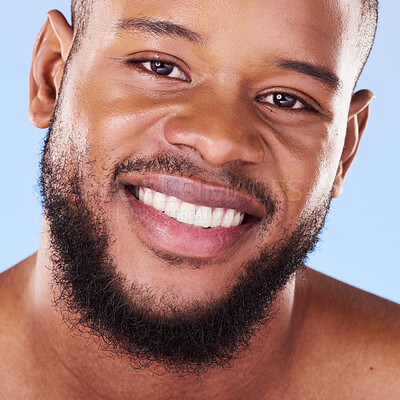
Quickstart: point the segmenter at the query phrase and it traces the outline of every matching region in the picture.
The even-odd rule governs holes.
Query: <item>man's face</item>
[[[69,63],[47,149],[47,168],[53,168],[52,194],[63,193],[73,211],[76,204],[82,218],[90,213],[89,231],[104,239],[100,245],[92,236],[90,244],[100,257],[121,279],[117,286],[137,288],[131,302],[148,300],[147,313],[168,318],[193,314],[193,304],[205,309],[224,298],[247,273],[268,264],[278,274],[284,268],[284,260],[299,254],[273,291],[280,289],[313,246],[326,214],[344,142],[350,97],[358,66],[349,62],[353,44],[348,39],[351,34],[344,6],[335,1],[330,5],[316,1],[210,1],[201,2],[161,1],[99,1],[92,12],[87,34]],[[64,202],[59,202],[56,212],[62,220]],[[80,254],[94,254],[81,247]],[[69,245],[77,251],[74,237]],[[262,307],[269,305],[271,296]]]

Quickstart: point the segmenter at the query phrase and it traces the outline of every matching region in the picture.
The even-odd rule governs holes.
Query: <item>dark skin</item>
[[[62,112],[69,136],[57,138],[60,151],[67,150],[71,139],[78,149],[88,148],[87,159],[92,162],[91,178],[110,213],[109,228],[117,239],[111,249],[118,267],[129,279],[151,286],[159,296],[172,284],[181,300],[204,299],[209,292],[219,297],[249,256],[257,254],[257,246],[275,242],[287,231],[291,232],[300,216],[333,188],[334,198],[342,192],[345,177],[354,158],[367,122],[372,93],[364,90],[351,96],[358,68],[354,62],[354,17],[358,12],[358,2],[354,1],[346,12],[334,2],[321,8],[315,0],[301,1],[301,7],[293,1],[202,2],[201,7],[191,2],[116,1],[107,1],[107,13],[100,3],[91,14],[88,35],[71,63]],[[232,369],[212,369],[199,386],[194,375],[182,379],[168,374],[156,379],[145,371],[131,371],[127,360],[98,357],[96,344],[87,347],[87,338],[73,337],[52,305],[50,292],[48,226],[45,218],[38,252],[2,275],[0,279],[0,351],[2,355],[0,391],[7,399],[39,398],[44,399],[149,399],[189,398],[194,399],[358,399],[399,399],[400,307],[306,268],[289,284],[279,298],[280,309],[276,317],[254,342],[254,351],[237,361]],[[148,249],[149,239],[140,240],[131,231],[141,231],[134,221],[127,228],[123,202],[105,191],[108,183],[107,171],[130,154],[148,154],[167,150],[183,155],[201,164],[208,173],[201,180],[218,186],[218,170],[231,162],[239,165],[248,176],[259,179],[272,187],[282,207],[274,221],[269,235],[261,238],[249,236],[222,255],[206,260],[205,265],[195,274],[190,266],[174,269],[168,268]],[[39,128],[48,128],[59,91],[66,60],[73,41],[74,31],[58,11],[51,11],[34,48],[30,86],[30,119]],[[177,36],[157,36],[125,30],[116,34],[114,27],[119,20],[143,15],[170,21],[188,28],[202,36],[202,46]],[[133,54],[137,61],[149,56],[149,52],[166,57],[181,68],[173,78],[158,77],[123,62]],[[293,53],[298,60],[317,64],[338,78],[339,86],[278,64],[277,59],[293,59]],[[271,103],[271,93],[287,92],[300,99],[292,111]],[[305,111],[304,103],[310,104],[317,112]]]

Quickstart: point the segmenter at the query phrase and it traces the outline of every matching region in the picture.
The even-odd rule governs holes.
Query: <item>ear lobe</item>
[[[362,135],[364,133],[368,120],[370,108],[370,103],[375,96],[370,90],[361,90],[353,95],[350,107],[348,119],[346,136],[344,146],[333,187],[333,197],[337,197],[342,193],[344,185],[344,180],[358,150]]]
[[[39,34],[35,43],[32,56],[32,60],[29,83],[29,117],[32,124],[39,128],[43,129],[49,126],[57,98],[66,61],[73,42],[73,30],[60,12],[53,10],[48,13],[46,21]]]

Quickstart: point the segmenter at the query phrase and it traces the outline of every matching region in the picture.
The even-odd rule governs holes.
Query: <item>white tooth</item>
[[[224,209],[222,208],[216,208],[213,213],[212,216],[210,227],[217,227],[221,226],[222,219],[223,217],[223,213]]]
[[[171,196],[166,199],[165,215],[166,213],[169,217],[176,218],[176,216],[181,204],[181,201],[176,198],[177,197]]]
[[[144,191],[142,187],[140,187],[139,190],[139,200],[142,202],[144,202]]]
[[[143,202],[147,205],[153,206],[153,197],[152,190],[147,188],[146,188],[144,192],[144,197]]]
[[[156,209],[160,211],[164,211],[166,206],[166,197],[164,194],[157,192],[155,192],[153,199],[153,201],[152,206]]]
[[[224,227],[228,228],[232,226],[232,224],[234,217],[234,213],[235,213],[233,209],[228,209],[225,214],[222,220],[221,226]]]
[[[195,205],[186,202],[182,202],[182,203],[177,214],[176,219],[180,222],[182,222],[191,225],[194,223],[196,214],[196,210]]]
[[[201,206],[203,207],[199,207],[196,213],[195,222],[194,220],[194,225],[200,226],[204,228],[206,228],[210,227],[210,225],[212,217],[212,209],[209,207],[205,207]]]
[[[243,221],[245,214],[241,212],[230,209],[217,208],[213,210],[209,207],[202,206],[198,207],[196,212],[196,206],[190,203],[184,202],[173,196],[167,196],[162,193],[156,192],[148,188],[138,187],[134,187],[134,194],[142,202],[153,207],[158,210],[163,212],[170,217],[176,219],[180,222],[197,227],[205,228],[222,226],[227,228],[240,225]]]
[[[238,210],[235,214],[232,224],[232,226],[238,226],[240,222],[240,218],[241,214]]]

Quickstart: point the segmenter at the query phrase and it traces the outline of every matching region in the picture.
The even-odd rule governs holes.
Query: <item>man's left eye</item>
[[[180,68],[174,64],[158,60],[151,60],[140,63],[144,68],[158,75],[159,75],[171,78],[180,79],[186,80],[186,76]]]
[[[296,109],[302,109],[307,108],[305,104],[296,97],[286,93],[273,93],[263,96],[259,96],[258,100],[262,103],[266,103],[274,105],[281,108]]]

